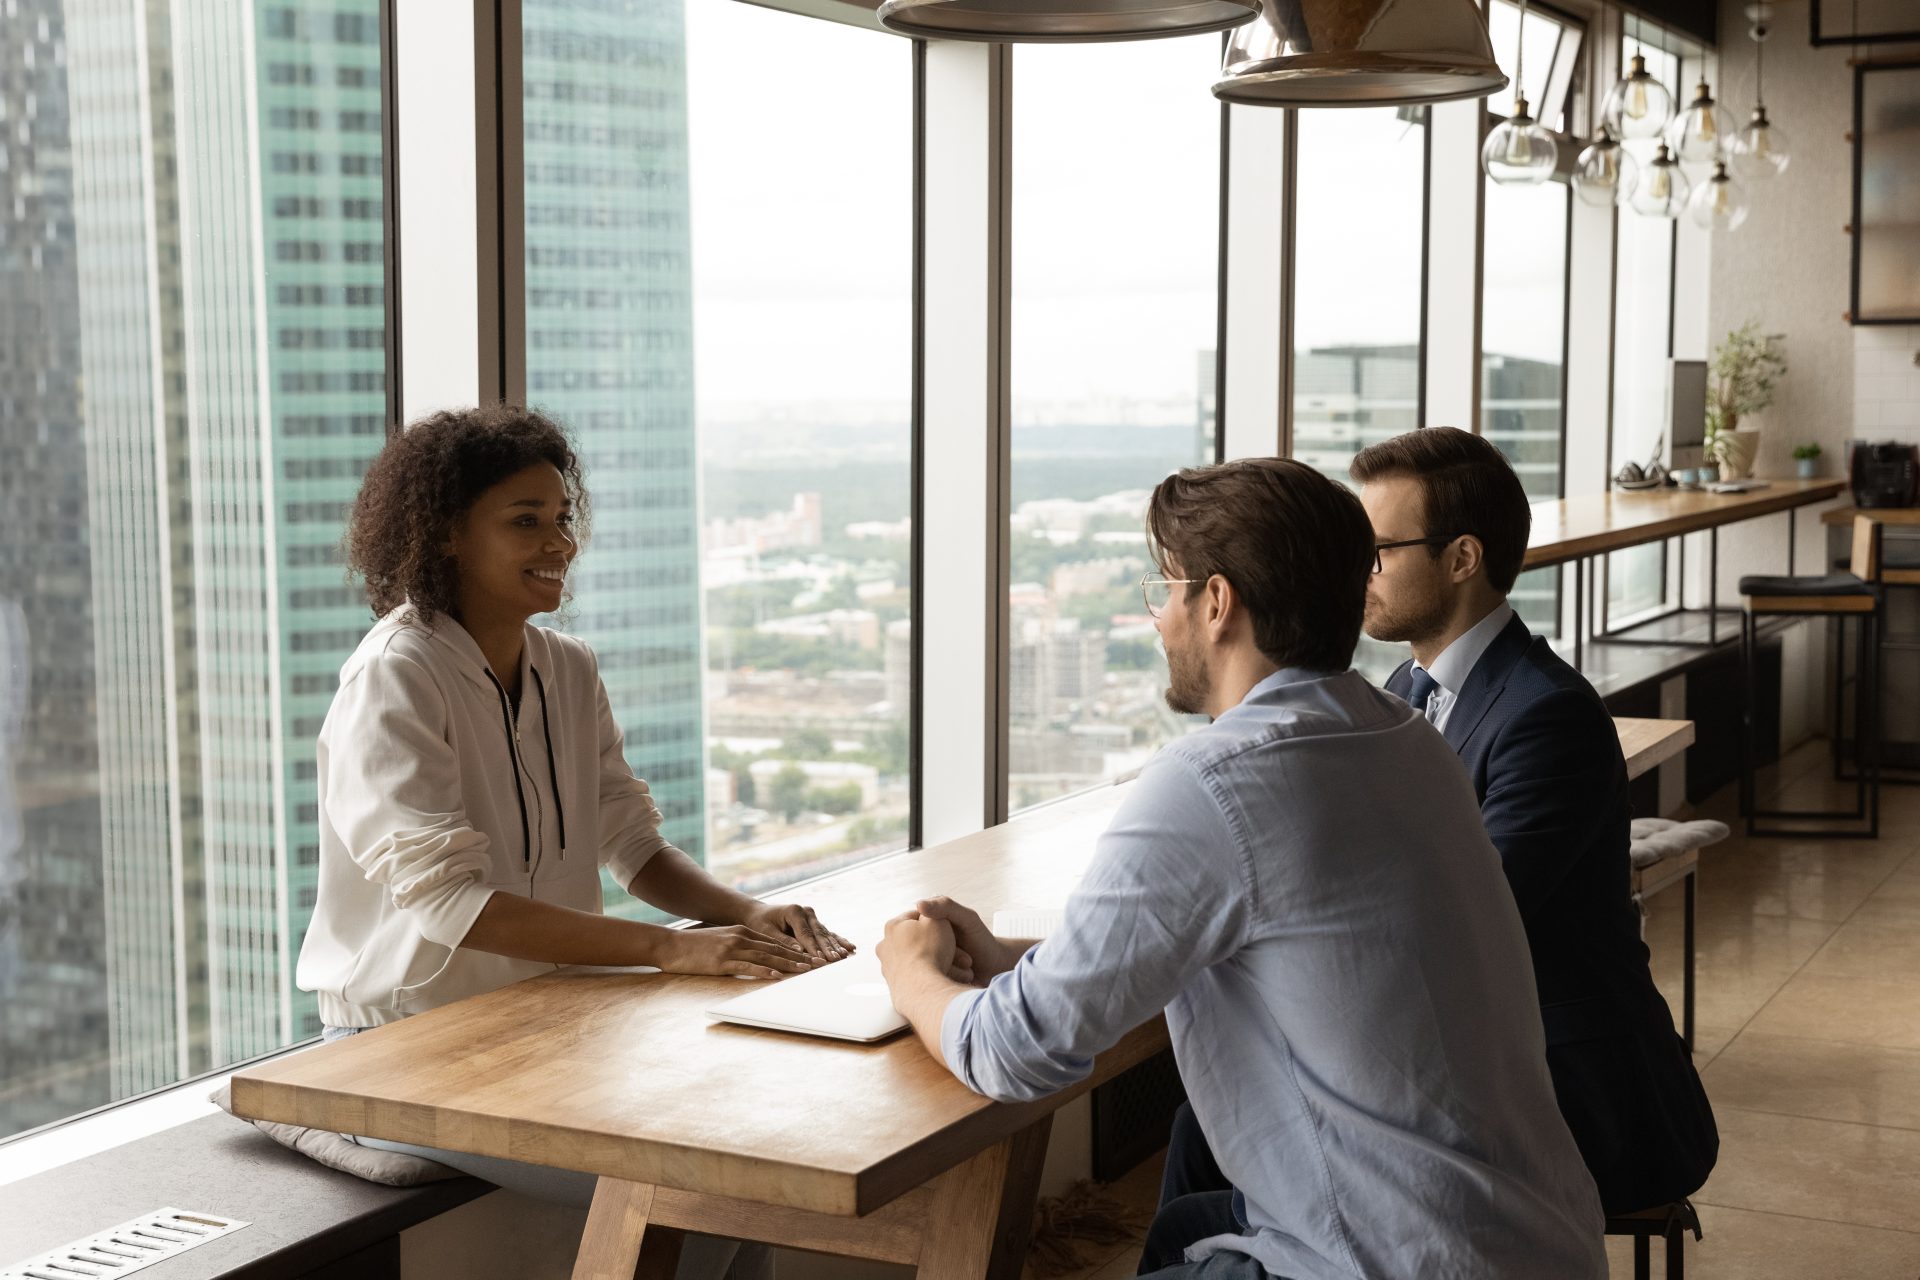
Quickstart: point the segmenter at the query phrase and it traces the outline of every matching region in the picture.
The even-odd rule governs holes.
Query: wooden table
[[[1607,601],[1603,594],[1597,606],[1588,600],[1589,579],[1597,583],[1599,574],[1588,575],[1587,562],[1595,557],[1696,532],[1709,532],[1708,638],[1704,646],[1689,641],[1662,641],[1684,647],[1713,647],[1717,642],[1717,536],[1721,526],[1786,511],[1790,518],[1788,574],[1794,572],[1792,519],[1799,508],[1831,500],[1847,487],[1841,478],[1768,480],[1766,489],[1734,494],[1714,494],[1703,490],[1668,488],[1639,492],[1617,491],[1537,503],[1532,506],[1533,521],[1524,567],[1530,569],[1573,563],[1575,570],[1574,660],[1577,667],[1583,658],[1589,617],[1599,620],[1596,636],[1624,643],[1647,643],[1624,636],[1633,626],[1610,630],[1607,621]],[[1680,606],[1636,626],[1685,612],[1683,580]]]
[[[1614,723],[1626,761],[1628,779],[1636,779],[1668,760],[1676,757],[1695,741],[1695,727],[1693,721],[1619,717],[1614,717]]]
[[[1682,1037],[1690,1050],[1694,1042],[1696,949],[1695,930],[1698,850],[1692,850],[1631,872],[1630,882],[1633,895],[1642,900],[1678,882],[1683,885],[1683,950]],[[1637,778],[1682,752],[1696,740],[1693,721],[1615,717],[1614,722],[1626,760],[1628,779]]]
[[[701,1011],[741,989],[735,979],[596,969],[562,970],[240,1072],[231,1086],[235,1114],[600,1174],[574,1276],[670,1275],[682,1229],[918,1266],[921,1277],[1019,1276],[1052,1115],[1059,1105],[1166,1047],[1165,1024],[1156,1017],[1099,1058],[1092,1078],[1060,1095],[1025,1105],[1001,1105],[969,1092],[910,1035],[868,1047],[713,1023]],[[810,885],[800,895],[840,932],[870,947],[887,919],[930,893],[949,893],[981,909],[1058,906],[1077,883],[1126,788],[1105,787],[943,846],[881,860]]]
[[[740,989],[736,980],[621,970],[568,968],[243,1071],[232,1078],[232,1106],[240,1115],[599,1174],[574,1277],[670,1276],[685,1230],[915,1266],[923,1278],[1018,1277],[1054,1109],[1167,1046],[1165,1024],[1156,1017],[1100,1056],[1088,1081],[1043,1101],[1005,1106],[971,1093],[909,1035],[869,1047],[709,1022],[702,1010]],[[928,893],[948,893],[981,909],[1060,906],[1077,883],[1127,789],[1112,785],[1042,808],[1005,825],[933,848],[886,858],[810,884],[800,895],[840,931],[870,947],[887,919]],[[1690,722],[1617,721],[1632,767],[1643,770],[1685,748]]]

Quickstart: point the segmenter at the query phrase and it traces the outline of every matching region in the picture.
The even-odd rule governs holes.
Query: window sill
[[[282,1055],[275,1055],[245,1063],[236,1063],[232,1068],[103,1108],[8,1141],[0,1141],[0,1187],[137,1140],[218,1111],[207,1095],[225,1084],[233,1072]],[[309,1046],[304,1043],[285,1052],[296,1052]]]

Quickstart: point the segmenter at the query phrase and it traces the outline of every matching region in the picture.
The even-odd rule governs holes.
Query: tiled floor
[[[1695,1199],[1706,1235],[1686,1251],[1691,1280],[1917,1280],[1920,1276],[1920,788],[1888,787],[1883,791],[1882,838],[1872,842],[1733,838],[1702,853],[1697,902],[1697,1057],[1723,1138],[1718,1167]],[[1651,901],[1648,935],[1657,981],[1679,1014],[1682,895],[1676,887]],[[1830,795],[1825,752],[1816,744],[1789,757],[1775,782],[1787,807],[1850,803],[1850,793]],[[1155,1160],[1115,1186],[1116,1197],[1151,1207],[1159,1174]],[[1074,1274],[1073,1280],[1121,1280],[1135,1271],[1137,1245]],[[1732,789],[1701,806],[1699,814],[1735,823]],[[1628,1243],[1608,1241],[1613,1277],[1632,1276]]]

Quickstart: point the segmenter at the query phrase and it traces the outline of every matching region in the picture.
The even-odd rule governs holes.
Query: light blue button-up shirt
[[[1188,1257],[1238,1250],[1291,1280],[1600,1279],[1606,1275],[1599,1198],[1554,1100],[1523,927],[1461,764],[1430,724],[1352,672],[1329,676],[1288,669],[1271,676],[1213,724],[1163,748],[1133,785],[1055,933],[987,987],[951,1000],[942,1023],[943,1056],[972,1089],[1007,1102],[1035,1098],[1085,1078],[1096,1054],[1163,1008],[1194,1111],[1223,1170],[1243,1195],[1244,1233],[1200,1242]]]

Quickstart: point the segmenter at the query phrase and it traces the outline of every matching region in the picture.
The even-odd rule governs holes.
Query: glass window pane
[[[1488,9],[1489,31],[1499,64],[1512,78],[1517,71],[1524,70],[1526,92],[1534,116],[1551,129],[1564,130],[1564,103],[1548,103],[1547,89],[1567,25],[1530,4],[1525,15],[1525,68],[1520,68],[1516,59],[1521,31],[1521,13],[1519,5],[1508,0],[1493,0]],[[1516,85],[1512,83],[1486,98],[1487,110],[1497,118],[1512,115]]]
[[[567,627],[593,643],[634,771],[649,782],[671,839],[727,882],[756,893],[904,844],[906,829],[911,218],[911,46],[895,38],[741,4],[593,6],[530,0],[523,7],[529,399],[569,426],[583,445],[596,520]],[[646,910],[611,879],[604,885],[608,910],[633,917]]]
[[[1300,111],[1295,254],[1293,454],[1335,480],[1350,484],[1346,467],[1360,449],[1418,426],[1424,213],[1425,111],[1372,108]],[[1362,635],[1354,665],[1371,676],[1383,677],[1405,658],[1404,646],[1382,644]],[[1351,246],[1350,252],[1329,252],[1329,246]]]
[[[1481,433],[1500,447],[1519,475],[1531,501],[1554,500],[1562,495],[1563,381],[1569,187],[1553,180],[1534,186],[1505,186],[1489,181],[1485,185],[1485,247],[1483,273]],[[1558,634],[1560,570],[1552,568],[1521,574],[1509,599],[1535,634]]]
[[[340,666],[369,625],[364,599],[344,581],[338,545],[360,474],[384,441],[385,355],[378,0],[273,4],[251,24],[227,6],[17,0],[0,10],[0,111],[10,123],[0,174],[0,324],[11,359],[0,368],[0,497],[11,533],[0,541],[0,1070],[0,1137],[318,1034],[313,998],[292,986],[292,968],[311,910],[317,873],[314,745]]]
[[[1022,808],[1135,767],[1187,724],[1164,705],[1165,669],[1136,583],[1149,567],[1143,522],[1150,489],[1175,468],[1212,462],[1220,107],[1203,90],[1218,70],[1218,39],[1204,37],[1120,45],[1018,47],[1015,59],[1012,390],[1011,805]]]
[[[1664,435],[1669,367],[1675,228],[1673,222],[1621,212],[1618,218],[1616,252],[1612,458],[1610,475],[1630,460],[1644,464],[1654,457]],[[1652,545],[1610,555],[1607,574],[1610,617],[1615,618],[1659,607],[1665,596],[1664,558],[1661,546]]]

